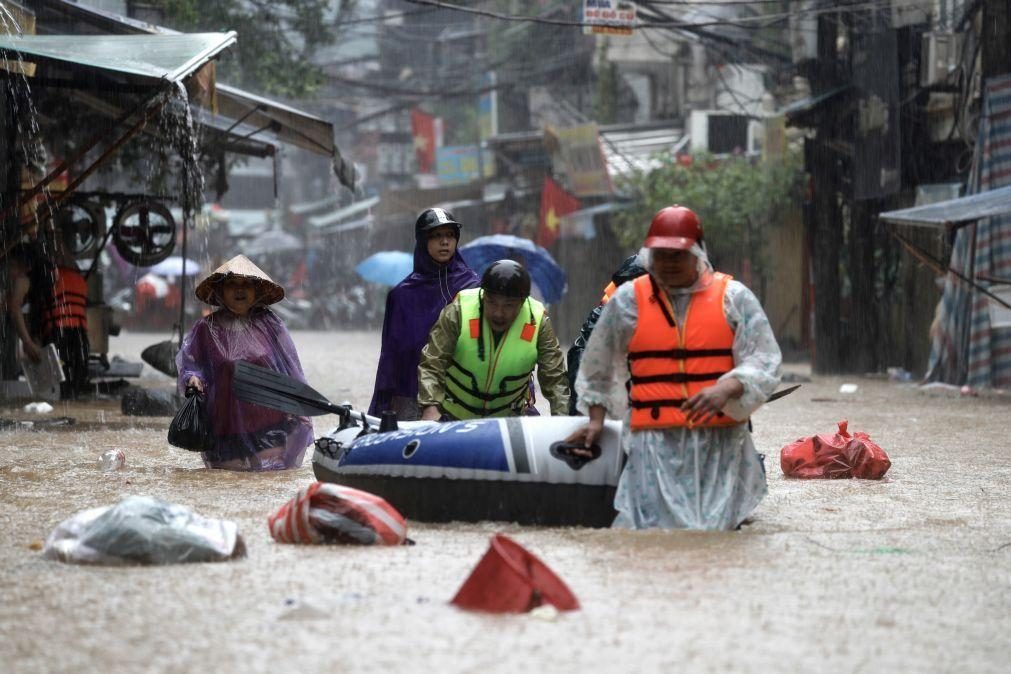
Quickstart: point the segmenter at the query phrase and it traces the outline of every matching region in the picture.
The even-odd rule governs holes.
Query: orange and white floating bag
[[[305,544],[331,543],[369,545],[399,545],[405,543],[407,528],[403,516],[381,497],[364,491],[330,483],[316,482],[302,490],[268,519],[271,535],[277,542]]]

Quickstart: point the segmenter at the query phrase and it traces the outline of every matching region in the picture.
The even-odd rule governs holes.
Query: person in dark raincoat
[[[582,326],[579,335],[569,349],[566,356],[568,377],[570,386],[569,416],[575,416],[579,414],[577,407],[578,397],[575,390],[575,383],[581,359],[588,340],[606,304],[619,286],[646,273],[645,268],[638,262],[639,256],[635,254],[627,258],[612,276],[612,280],[605,289],[599,304],[589,313]]]
[[[235,362],[242,360],[306,382],[296,349],[283,322],[268,306],[284,298],[284,290],[242,254],[225,263],[199,284],[195,292],[198,299],[219,309],[197,321],[184,340],[177,356],[178,384],[180,392],[191,386],[204,393],[209,417],[216,442],[213,450],[202,453],[206,467],[236,470],[282,470],[300,467],[306,450],[313,441],[313,428],[309,418],[283,413],[239,400],[232,389]]]
[[[382,335],[382,344],[373,397],[368,412],[377,416],[388,410],[396,411],[399,420],[416,420],[420,415],[417,403],[418,387],[418,368],[422,350],[428,340],[430,331],[443,308],[462,290],[478,286],[480,279],[466,263],[458,251],[461,224],[455,220],[452,214],[440,208],[428,208],[421,213],[415,223],[414,271],[390,291],[387,297]]]

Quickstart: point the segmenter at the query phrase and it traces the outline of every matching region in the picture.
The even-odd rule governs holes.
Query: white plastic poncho
[[[625,383],[628,379],[627,348],[637,324],[638,313],[633,283],[622,284],[608,302],[587,344],[576,382],[580,410],[585,413],[592,405],[603,405],[611,418],[624,418],[623,446],[629,457],[618,485],[614,506],[619,513],[612,526],[626,528],[735,529],[754,509],[767,492],[765,472],[753,444],[746,420],[778,387],[781,353],[766,315],[754,294],[740,282],[730,281],[724,300],[724,311],[735,334],[733,346],[734,369],[719,378],[735,377],[743,384],[744,394],[726,405],[722,411],[743,423],[728,427],[654,429],[631,431]],[[678,323],[682,329],[691,294],[712,283],[712,269],[704,251],[697,246],[692,249],[699,260],[700,279],[690,288],[678,289],[670,295]],[[652,270],[651,254],[646,249],[639,254],[646,270]]]

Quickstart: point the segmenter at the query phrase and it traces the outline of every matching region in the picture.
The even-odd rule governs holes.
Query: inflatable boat
[[[587,423],[587,417],[526,417],[449,422],[422,422],[390,423],[356,412],[348,405],[336,405],[303,382],[245,361],[236,361],[233,382],[234,393],[243,401],[292,414],[305,415],[336,414],[342,424],[316,441],[312,467],[318,480],[354,487],[383,497],[407,518],[432,522],[493,520],[542,525],[608,527],[614,519],[613,500],[624,457],[620,447],[621,423],[608,420],[589,457],[576,454],[563,440]]]
[[[395,431],[379,432],[372,426],[361,427],[349,416],[343,424],[317,440],[312,465],[317,479],[361,489],[383,497],[407,518],[428,522],[496,520],[538,525],[607,527],[614,520],[613,499],[624,458],[620,448],[621,422],[607,421],[590,458],[573,455],[564,439],[587,422],[587,417],[527,417],[448,422],[402,422]]]

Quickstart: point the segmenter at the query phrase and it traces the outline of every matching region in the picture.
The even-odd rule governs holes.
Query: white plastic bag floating
[[[43,552],[45,558],[71,563],[110,565],[143,564],[159,565],[192,562],[222,561],[245,556],[245,546],[234,521],[203,518],[184,506],[145,496],[129,496],[116,505],[84,510],[59,524],[47,538]]]

